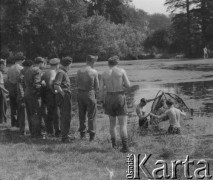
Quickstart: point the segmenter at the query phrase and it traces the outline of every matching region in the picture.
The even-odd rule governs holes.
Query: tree
[[[167,10],[173,13],[179,11],[183,14],[186,14],[187,24],[187,43],[186,54],[187,56],[191,56],[191,50],[192,52],[191,47],[192,49],[191,44],[191,20],[190,11],[191,5],[192,5],[194,0],[166,0],[165,5],[167,6]]]

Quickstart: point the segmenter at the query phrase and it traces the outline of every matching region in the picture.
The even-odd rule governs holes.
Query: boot
[[[93,141],[95,137],[95,133],[90,133],[90,141]]]
[[[122,138],[122,144],[123,146],[121,150],[120,151],[120,152],[125,153],[129,152],[130,151],[128,146],[128,142],[127,138]]]
[[[117,148],[116,139],[115,138],[111,138],[112,146],[112,148],[116,149]]]

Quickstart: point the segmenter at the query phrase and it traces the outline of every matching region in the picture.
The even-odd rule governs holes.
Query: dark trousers
[[[61,122],[60,122],[61,127],[61,131],[62,139],[64,139],[68,138],[68,135],[70,130],[71,114],[71,109],[72,105],[71,100],[71,93],[69,92],[65,92],[64,97],[62,97],[62,95],[58,93],[57,95],[56,93],[56,101],[58,108],[59,106],[60,112],[60,118]]]
[[[84,91],[86,92],[79,91],[77,100],[78,99],[79,117],[79,126],[80,124],[79,131],[82,132],[86,132],[86,114],[87,112],[88,124],[88,132],[91,133],[95,133],[96,125],[96,114],[97,108],[95,95],[95,91],[90,91],[88,92]]]
[[[27,94],[25,97],[25,101],[26,107],[28,118],[29,129],[32,136],[40,136],[41,134],[41,100],[36,96],[38,95],[31,94]]]
[[[21,101],[19,102],[18,103],[18,107],[17,116],[18,120],[17,118],[19,125],[20,133],[23,134],[25,133],[25,122],[26,118],[25,111],[25,104]]]
[[[46,101],[47,111],[47,115],[46,130],[48,134],[53,134],[53,133],[57,134],[60,133],[59,122],[60,115],[59,117],[58,109],[56,105],[56,101],[55,94],[53,92],[49,91],[48,91],[46,95]]]
[[[17,84],[15,84],[8,82],[8,87],[9,95],[10,103],[11,119],[11,124],[12,128],[14,126],[18,126],[18,122],[17,118],[18,120],[17,113],[18,109],[17,96]]]
[[[7,105],[6,96],[2,89],[0,87],[0,123],[6,122],[6,115]]]
[[[148,128],[148,119],[146,118],[139,118],[139,127],[142,127],[146,129]]]
[[[9,97],[10,101],[10,105],[11,115],[11,126],[13,127],[14,126],[18,126],[17,110],[18,110],[17,98],[11,95]]]

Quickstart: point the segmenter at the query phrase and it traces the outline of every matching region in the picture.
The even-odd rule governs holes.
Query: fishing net
[[[155,100],[154,100],[152,105],[151,108],[151,112],[154,114],[159,115],[163,114],[166,110],[165,105],[166,100],[170,100],[169,99],[173,101],[175,107],[181,110],[183,110],[190,113],[190,110],[183,100],[178,95],[171,93],[166,93],[162,91],[159,91],[156,96]],[[161,120],[157,120],[156,118],[152,117],[150,119],[150,124],[154,126],[158,126],[159,122],[159,121],[163,121],[168,120],[168,117],[166,117]]]

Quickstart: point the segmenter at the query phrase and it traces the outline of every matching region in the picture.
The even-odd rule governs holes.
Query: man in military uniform
[[[25,60],[22,64],[23,68],[24,69],[22,69],[17,81],[17,94],[18,110],[17,112],[19,125],[21,135],[25,135],[25,117],[25,97],[24,93],[25,89],[24,78],[26,72],[29,68],[33,66],[33,62],[30,60]]]
[[[57,105],[60,109],[61,121],[61,128],[62,142],[66,143],[70,141],[68,134],[69,134],[71,118],[71,105],[72,107],[71,101],[70,82],[69,75],[68,77],[68,72],[70,68],[72,62],[72,58],[70,57],[66,57],[61,60],[61,66],[58,71],[55,80],[54,85],[54,89],[55,89],[57,93],[56,96],[56,101]]]
[[[77,84],[78,93],[78,97],[79,119],[79,125],[80,125],[79,129],[81,137],[82,138],[86,137],[85,136],[86,130],[86,114],[87,112],[88,122],[88,131],[87,131],[90,135],[90,141],[94,140],[96,124],[95,120],[97,104],[96,103],[96,92],[99,88],[98,72],[94,69],[94,65],[98,58],[97,56],[88,55],[86,61],[86,66],[78,71],[76,80]]]
[[[0,123],[6,122],[6,115],[7,105],[6,96],[9,92],[4,88],[4,78],[2,73],[4,72],[6,61],[2,59],[0,59]]]
[[[10,104],[11,116],[11,126],[14,127],[14,126],[19,127],[18,119],[17,115],[18,117],[17,109],[18,111],[17,96],[17,80],[19,76],[21,71],[24,68],[21,65],[25,58],[23,54],[24,53],[18,52],[14,57],[15,64],[11,66],[8,70],[7,75],[7,86],[9,93]]]
[[[40,110],[41,106],[40,92],[41,84],[41,69],[45,68],[44,67],[44,60],[42,57],[38,57],[36,58],[35,59],[35,65],[27,70],[25,74],[25,87],[26,85],[25,92],[25,98],[26,108],[28,116],[28,119],[29,129],[32,137],[41,137],[41,114]]]
[[[48,135],[53,135],[55,132],[55,136],[57,136],[57,138],[60,134],[59,121],[59,116],[57,112],[58,110],[56,104],[55,92],[54,90],[53,83],[55,79],[57,72],[57,71],[59,67],[60,59],[56,58],[52,59],[51,59],[49,63],[50,63],[50,69],[43,74],[42,79],[45,83],[45,101],[47,108],[47,115],[46,130]]]
[[[123,146],[121,150],[121,152],[125,152],[124,153],[129,151],[128,145],[127,126],[127,104],[125,95],[124,90],[124,88],[129,88],[130,86],[130,82],[124,69],[117,67],[117,65],[119,61],[119,57],[118,56],[114,56],[108,59],[108,63],[109,69],[105,71],[102,75],[100,86],[100,92],[101,98],[104,104],[105,109],[105,113],[109,116],[110,122],[110,132],[112,143],[113,148],[117,147],[116,146],[116,118],[117,116],[119,122],[120,128],[120,135],[122,142]],[[104,89],[106,89],[106,96],[104,96]]]

